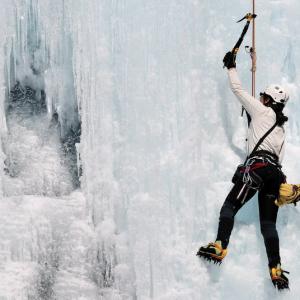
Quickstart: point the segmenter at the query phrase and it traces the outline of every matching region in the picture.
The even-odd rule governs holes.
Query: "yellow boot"
[[[221,241],[217,241],[214,243],[210,243],[206,246],[201,246],[197,253],[197,256],[202,257],[210,261],[212,260],[214,263],[218,263],[221,264],[222,260],[223,260],[227,253],[227,249],[224,249],[223,250]]]
[[[278,288],[278,290],[285,289],[289,289],[289,282],[288,278],[282,273],[288,273],[289,275],[289,272],[282,270],[280,264],[277,264],[277,267],[270,268],[270,273],[271,279],[274,285],[274,286]]]

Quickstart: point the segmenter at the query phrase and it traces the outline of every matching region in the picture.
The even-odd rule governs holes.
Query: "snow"
[[[291,291],[282,295],[275,291],[269,279],[266,256],[258,222],[258,210],[255,198],[238,214],[227,257],[221,267],[208,265],[195,256],[199,246],[215,239],[220,208],[231,186],[230,180],[237,164],[244,158],[246,122],[240,116],[241,108],[230,91],[222,64],[223,55],[232,47],[242,29],[242,25],[234,23],[251,9],[251,3],[234,0],[229,3],[204,0],[145,1],[127,0],[79,1],[63,0],[1,0],[0,57],[0,134],[1,138],[0,161],[0,299],[135,299],[139,300],[226,299],[296,299],[299,292],[299,264],[295,259],[298,248],[299,209],[291,206],[280,209],[278,221],[283,268],[290,271]],[[289,88],[292,97],[286,111],[289,117],[284,168],[290,182],[300,183],[298,156],[300,144],[298,62],[299,58],[299,4],[296,0],[257,2],[257,50],[258,54],[257,91],[264,89],[270,82],[277,82]],[[82,169],[81,186],[75,189],[61,142],[81,121],[81,142],[76,144],[78,170]],[[18,81],[36,91],[37,106],[41,103],[45,91],[47,109],[31,113],[32,106],[18,106],[9,111],[9,92]],[[238,72],[246,88],[250,88],[250,59],[241,46],[238,58]],[[56,112],[61,126],[52,121]],[[251,42],[249,33],[244,45]]]

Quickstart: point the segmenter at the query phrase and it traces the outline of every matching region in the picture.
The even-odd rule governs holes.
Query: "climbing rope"
[[[255,77],[256,71],[256,63],[257,59],[256,54],[256,49],[255,28],[256,30],[255,22],[255,18],[253,19],[252,38],[252,47],[250,51],[250,55],[252,60],[252,66],[251,70],[252,74],[252,96],[255,97],[256,83],[256,75]],[[253,0],[253,10],[252,15],[255,16],[255,0]]]

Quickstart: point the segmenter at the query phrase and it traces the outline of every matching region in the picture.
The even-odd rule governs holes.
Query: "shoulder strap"
[[[248,156],[248,157],[250,156],[254,153],[255,153],[258,148],[264,140],[275,128],[278,124],[278,121],[276,120],[275,124],[262,136],[252,151]]]

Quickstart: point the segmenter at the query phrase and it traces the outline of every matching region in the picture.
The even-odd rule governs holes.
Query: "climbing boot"
[[[289,281],[287,277],[283,274],[285,273],[289,274],[289,272],[282,270],[280,264],[277,264],[277,267],[270,268],[270,273],[271,279],[273,284],[278,290],[289,289]]]
[[[217,241],[214,243],[210,243],[206,246],[200,247],[200,248],[197,253],[197,256],[202,257],[207,260],[209,261],[213,261],[216,264],[221,264],[223,259],[226,255],[227,253],[227,249],[224,249],[223,250],[221,241]]]

